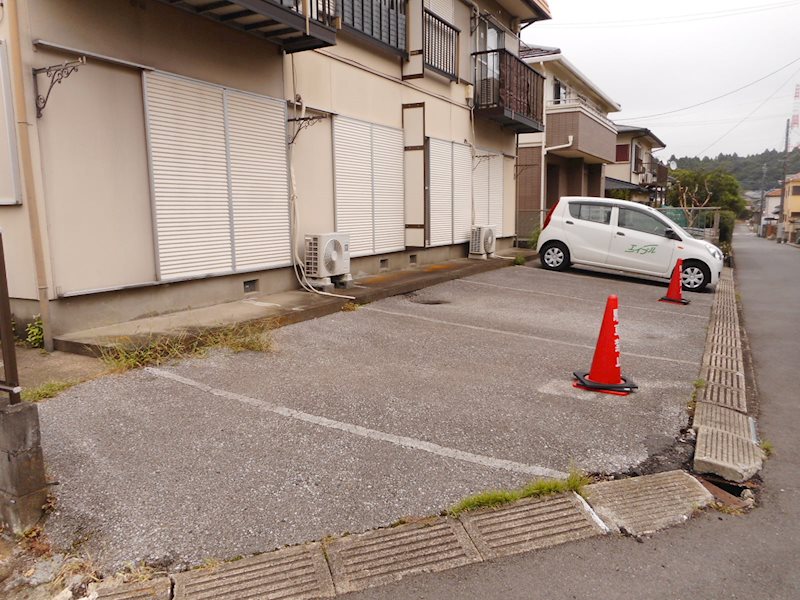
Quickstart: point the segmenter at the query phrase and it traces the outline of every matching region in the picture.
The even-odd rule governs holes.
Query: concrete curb
[[[356,281],[354,288],[336,292],[355,297],[356,304],[367,304],[390,297],[408,293],[445,282],[512,266],[512,260],[500,257],[485,260],[455,259],[447,262],[422,266],[418,270],[387,273],[395,278],[382,283],[374,283],[369,280],[380,280],[381,275],[372,275]],[[293,324],[337,313],[349,301],[326,297],[317,297],[319,301],[301,308],[287,308],[263,317],[240,320],[238,325],[270,319],[279,327]],[[54,337],[55,350],[96,357],[100,357],[104,349],[114,348],[116,341],[111,338],[82,336],[80,332]],[[181,337],[222,328],[218,327],[179,328],[172,332],[162,332],[156,335],[138,334],[124,338],[127,344],[144,346],[151,342],[154,337],[164,339]],[[538,254],[529,249],[513,248],[506,252],[522,256],[528,262],[536,259]],[[362,281],[369,284],[360,285]]]
[[[572,492],[522,500],[508,505],[466,512],[456,517],[429,517],[398,525],[280,549],[272,552],[160,578],[145,584],[120,585],[116,582],[96,585],[97,597],[118,600],[200,600],[221,597],[234,597],[238,600],[278,597],[288,600],[307,600],[333,597],[398,581],[410,575],[437,572],[512,555],[537,551],[570,542],[607,534],[614,531],[638,536],[686,521],[697,511],[713,502],[713,496],[693,477],[682,470],[587,485],[585,499]]]
[[[712,473],[734,482],[744,482],[756,474],[763,466],[762,452],[753,433],[755,429],[751,418],[747,416],[746,389],[740,327],[732,270],[726,267],[718,285],[710,322],[701,376],[706,382],[696,406],[692,427],[698,433],[693,466],[696,473]]]

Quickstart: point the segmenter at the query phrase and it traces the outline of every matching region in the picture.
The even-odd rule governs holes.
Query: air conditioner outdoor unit
[[[349,234],[335,233],[327,233],[325,234],[309,234],[305,236],[305,274],[312,286],[323,289],[337,285],[341,287],[350,287],[352,280],[350,272]]]
[[[484,259],[494,256],[496,244],[496,226],[473,226],[470,241],[470,258]]]

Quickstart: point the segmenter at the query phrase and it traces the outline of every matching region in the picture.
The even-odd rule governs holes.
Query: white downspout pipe
[[[24,82],[25,69],[23,64],[18,12],[17,8],[18,0],[10,0],[7,8],[9,48],[14,109],[20,154],[20,160],[33,252],[40,316],[43,327],[44,349],[49,352],[53,350],[53,337],[49,301],[49,291],[46,266],[45,244],[40,219],[40,201],[36,192],[33,168],[33,157],[30,139],[30,132],[32,125],[28,118]]]
[[[544,217],[545,219],[544,208],[546,206],[545,197],[545,173],[546,167],[545,160],[546,156],[549,151],[564,149],[573,145],[574,135],[569,135],[567,143],[559,145],[548,147],[545,146],[546,140],[546,125],[543,139],[541,164],[540,173],[541,177],[540,184],[540,229],[544,226]]]

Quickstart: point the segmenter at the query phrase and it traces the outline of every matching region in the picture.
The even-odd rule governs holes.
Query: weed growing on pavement
[[[236,353],[245,351],[260,352],[269,352],[272,348],[271,332],[274,326],[272,320],[262,320],[212,329],[193,334],[186,333],[172,337],[153,338],[142,343],[126,338],[120,340],[116,346],[101,349],[101,360],[114,371],[122,371],[149,366],[157,366],[176,359],[205,356],[211,348],[226,348]]]
[[[447,513],[454,517],[464,512],[489,507],[495,507],[511,503],[526,498],[540,497],[573,491],[583,496],[583,488],[591,482],[590,478],[577,469],[571,469],[567,478],[563,480],[553,479],[542,479],[536,480],[521,488],[509,490],[492,490],[480,493],[466,498],[449,509]]]
[[[350,312],[358,310],[359,306],[359,304],[355,302],[349,301],[348,300],[341,308],[341,310],[346,312]]]
[[[77,380],[67,380],[65,381],[50,381],[36,387],[23,389],[21,396],[23,401],[32,402],[37,402],[54,397],[60,393],[81,382]]]
[[[524,256],[519,254],[517,255],[516,255],[513,261],[513,265],[517,266],[521,266],[526,264],[526,261]]]
[[[765,458],[769,458],[774,455],[775,451],[774,446],[770,441],[766,440],[761,440],[760,447],[763,453]]]
[[[713,509],[723,514],[739,516],[745,513],[742,509],[719,502],[715,502],[709,505]]]

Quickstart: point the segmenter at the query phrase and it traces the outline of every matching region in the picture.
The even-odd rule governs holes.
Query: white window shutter
[[[149,71],[145,76],[147,120],[159,269],[161,279],[173,279],[232,271],[231,233],[223,99],[223,89]]]
[[[375,253],[400,251],[405,249],[405,210],[404,187],[404,138],[402,130],[372,125],[372,146],[374,182],[373,190],[374,232]]]
[[[270,99],[234,92],[226,92],[226,110],[229,141],[231,192],[234,232],[235,263],[237,270],[284,265],[290,262],[290,235],[285,124],[285,103]]]
[[[434,13],[442,19],[451,24],[454,24],[454,4],[453,0],[424,0],[424,7]]]
[[[367,123],[338,116],[334,121],[335,200],[336,231],[350,234],[350,251],[352,256],[358,256],[372,254],[374,249],[373,226],[371,144],[371,126]]]
[[[429,245],[436,246],[451,244],[453,239],[453,176],[452,143],[432,138],[429,141],[429,188],[428,193]]]
[[[467,242],[470,238],[472,221],[472,151],[471,147],[463,144],[453,143],[453,243]]]
[[[493,154],[489,161],[489,206],[488,225],[492,225],[497,227],[496,233],[499,237],[503,230],[503,212],[504,190],[504,157],[500,154]]]
[[[484,152],[479,150],[474,160],[473,177],[473,224],[477,226],[489,225],[489,167],[490,157]]]

